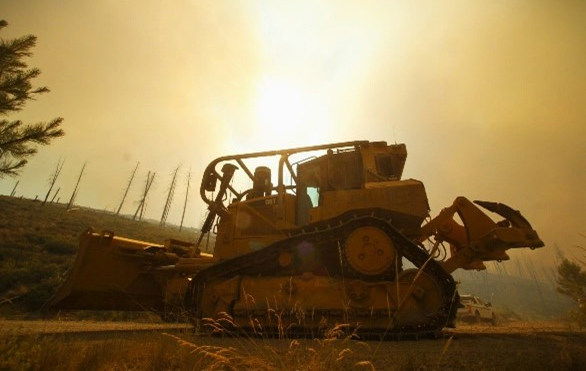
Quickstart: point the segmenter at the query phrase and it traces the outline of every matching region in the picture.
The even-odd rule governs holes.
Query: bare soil
[[[185,324],[151,323],[131,322],[86,321],[27,320],[0,320],[1,336],[14,335],[46,335],[69,334],[99,333],[101,332],[106,333],[114,331],[119,332],[125,332],[155,330],[159,331],[170,330],[189,330],[191,325]]]

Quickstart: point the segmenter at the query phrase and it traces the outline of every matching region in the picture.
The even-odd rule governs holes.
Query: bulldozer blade
[[[158,310],[163,306],[164,288],[164,281],[149,269],[157,255],[154,251],[163,251],[164,246],[114,236],[112,232],[98,234],[88,230],[80,236],[79,250],[73,266],[66,280],[45,307],[50,310],[66,309],[74,310]]]

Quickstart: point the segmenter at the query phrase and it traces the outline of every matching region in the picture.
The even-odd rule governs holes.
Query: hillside
[[[84,208],[78,208],[67,211],[64,204],[51,204],[41,205],[39,201],[0,196],[0,308],[3,312],[36,311],[52,295],[63,280],[67,269],[72,265],[76,250],[79,235],[90,227],[97,231],[106,230],[114,231],[117,235],[159,243],[171,238],[193,241],[198,233],[195,229],[187,228],[180,232],[176,226],[161,227],[152,221],[134,221],[127,216],[117,216],[110,213]]]

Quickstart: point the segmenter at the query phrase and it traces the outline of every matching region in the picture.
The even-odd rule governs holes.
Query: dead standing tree
[[[61,171],[64,164],[64,161],[59,160],[56,166],[55,170],[51,176],[50,181],[50,186],[44,199],[42,203],[43,206],[47,201],[54,186],[59,176]]]
[[[84,162],[83,166],[82,167],[72,194],[67,206],[67,210],[71,209],[74,204],[75,200],[79,187],[80,181],[83,175],[87,162]]]
[[[179,165],[175,170],[172,179],[167,196],[162,216],[161,215],[160,225],[161,227],[165,225],[173,198],[175,189],[178,171],[180,167]]]
[[[59,194],[59,192],[61,188],[58,188],[54,194],[50,201],[50,203],[54,203],[53,202],[58,194]]]
[[[179,231],[181,231],[183,225],[185,214],[188,198],[190,186],[191,174],[191,169],[188,173],[187,178],[187,182],[185,198],[182,215],[180,224]]]
[[[16,193],[16,189],[19,183],[19,180],[17,180],[10,194],[10,197],[14,197],[15,193]]]
[[[130,187],[132,183],[135,176],[137,170],[139,166],[139,162],[138,161],[132,173],[127,186],[123,195],[122,199],[116,212],[116,215],[120,215],[119,214],[123,206],[124,202],[126,198]]]
[[[141,199],[139,200],[139,204],[133,216],[133,220],[136,220],[138,214],[139,218],[139,221],[141,221],[146,203],[147,197],[152,185],[156,173],[154,172],[151,173],[150,170],[147,175],[147,177]]]
[[[139,216],[139,221],[142,221],[143,215],[143,213],[146,207],[147,198],[156,174],[156,172],[153,172],[151,176],[151,179],[149,185],[148,183],[148,187],[145,192],[144,197],[141,208]]]

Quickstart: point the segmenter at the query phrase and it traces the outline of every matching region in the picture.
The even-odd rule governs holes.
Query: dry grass
[[[203,326],[217,336],[226,336],[239,346],[227,348],[223,346],[215,347],[206,346],[201,347],[191,344],[171,335],[167,335],[178,341],[180,345],[191,348],[193,353],[203,355],[214,360],[210,368],[223,367],[242,369],[276,369],[317,370],[342,369],[372,365],[371,361],[365,360],[372,351],[369,344],[363,342],[355,341],[358,337],[355,330],[350,330],[347,324],[339,324],[332,327],[323,329],[320,336],[311,340],[303,339],[289,338],[289,329],[276,311],[270,309],[269,314],[277,325],[275,329],[269,332],[262,328],[260,321],[254,318],[249,319],[252,331],[246,331],[238,326],[230,315],[224,312],[220,313],[217,318],[203,318]],[[247,353],[241,353],[236,349],[247,349]]]
[[[313,339],[274,339],[246,337],[201,337],[189,332],[162,332],[148,333],[128,332],[114,335],[107,333],[101,334],[94,332],[52,334],[16,334],[0,329],[0,369],[61,370],[109,370],[113,369],[168,370],[307,370],[440,369],[583,369],[586,365],[586,336],[584,332],[562,331],[564,324],[517,324],[497,334],[490,332],[491,326],[468,331],[460,330],[444,340],[392,341],[382,343],[380,352],[375,355],[373,351],[379,342],[353,340],[349,337]]]
[[[319,370],[363,368],[370,369],[374,367],[371,361],[361,358],[368,354],[368,344],[356,342],[348,343],[342,340],[267,340],[254,345],[240,339],[201,338],[186,334],[159,333],[155,334],[126,335],[122,337],[97,340],[89,336],[71,334],[67,337],[59,336],[0,336],[0,369],[67,370],[147,369],[160,370],[170,369],[187,370],[233,370]]]

